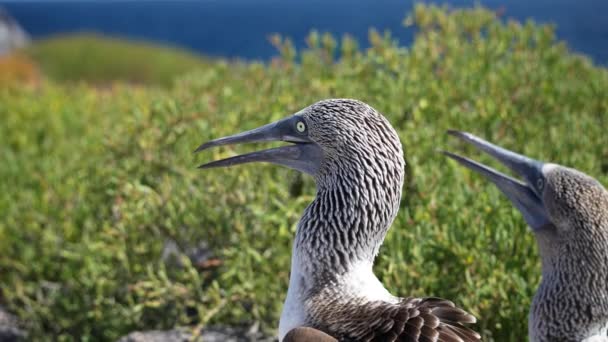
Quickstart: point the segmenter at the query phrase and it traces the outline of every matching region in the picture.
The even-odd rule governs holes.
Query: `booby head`
[[[543,165],[542,170],[544,177],[544,186],[542,194],[542,198],[545,208],[546,214],[561,235],[574,238],[578,235],[585,235],[589,238],[593,239],[599,235],[608,236],[608,191],[595,179],[575,169],[570,168],[555,164],[548,163]]]
[[[201,165],[200,168],[221,167],[253,162],[267,162],[289,167],[315,177],[319,186],[329,185],[336,172],[388,172],[396,174],[396,182],[403,182],[402,170],[404,165],[402,148],[397,134],[385,118],[370,106],[360,101],[352,99],[330,99],[320,101],[286,118],[249,131],[213,140],[199,146],[195,152],[217,146],[252,142],[281,141],[293,144],[231,157]]]
[[[448,133],[457,137],[489,154],[521,177],[523,181],[508,176],[492,168],[469,159],[449,152],[444,153],[464,166],[485,176],[499,188],[522,214],[529,227],[535,232],[550,230],[564,238],[572,239],[579,235],[586,235],[588,230],[606,230],[603,235],[608,234],[608,192],[597,180],[577,170],[552,163],[545,163],[505,149],[488,142],[472,134],[458,131],[448,131]],[[604,220],[603,224],[598,224],[597,220]]]
[[[292,144],[232,157],[204,164],[200,168],[222,167],[254,162],[267,162],[285,166],[313,176],[317,185],[317,197],[305,211],[298,225],[295,244],[303,261],[303,266],[312,270],[312,263],[317,274],[345,273],[352,270],[356,263],[363,262],[370,268],[388,229],[398,211],[404,177],[404,161],[401,143],[396,132],[382,114],[363,102],[352,99],[326,99],[313,104],[283,119],[249,131],[213,140],[198,147],[196,152],[215,146],[250,142],[283,141]],[[320,240],[327,244],[319,251]]]

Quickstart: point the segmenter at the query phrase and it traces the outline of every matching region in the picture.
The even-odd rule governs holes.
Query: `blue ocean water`
[[[86,31],[153,41],[184,47],[203,54],[250,59],[267,59],[277,53],[268,41],[268,36],[273,33],[279,33],[293,38],[298,46],[303,46],[305,37],[311,29],[330,32],[340,36],[345,33],[350,33],[362,43],[367,42],[368,28],[373,27],[381,30],[388,29],[403,44],[409,44],[413,36],[413,30],[403,27],[402,20],[413,7],[414,0],[178,0],[171,1],[165,0],[85,0],[81,1],[27,0],[0,0],[0,5],[8,10],[35,39],[65,32]],[[608,64],[608,0],[486,0],[479,2],[484,6],[503,11],[505,17],[524,21],[528,19],[557,25],[558,38],[567,42],[571,49],[588,55],[598,64]],[[473,1],[449,0],[444,2],[454,7],[470,7],[474,5]]]

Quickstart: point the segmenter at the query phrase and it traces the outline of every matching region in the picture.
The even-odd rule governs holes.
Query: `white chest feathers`
[[[281,342],[283,338],[291,329],[301,326],[306,323],[307,313],[304,303],[305,299],[304,296],[308,291],[308,287],[314,285],[306,281],[307,277],[303,272],[296,254],[294,252],[292,260],[292,266],[289,287],[280,320],[279,327],[279,339]],[[337,286],[348,297],[359,298],[363,298],[369,301],[384,301],[392,303],[396,303],[398,299],[390,294],[384,287],[373,273],[371,263],[361,263],[352,268],[350,271],[339,279],[331,286]]]
[[[290,279],[287,295],[284,304],[279,324],[279,341],[282,341],[285,335],[292,329],[304,324],[306,317],[303,294],[306,290],[302,280],[303,275],[300,269],[300,264],[295,249],[294,250],[292,256]]]
[[[594,327],[589,334],[590,335],[581,341],[583,342],[608,342],[608,322],[605,322],[604,324]]]

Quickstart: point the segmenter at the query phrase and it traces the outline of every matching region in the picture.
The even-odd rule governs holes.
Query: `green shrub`
[[[324,97],[352,97],[364,100],[385,114],[398,130],[405,148],[410,174],[400,212],[379,255],[375,270],[392,293],[403,295],[432,295],[450,298],[480,318],[478,326],[486,340],[519,341],[527,334],[527,312],[541,272],[534,240],[519,214],[493,186],[437,153],[437,147],[481,155],[444,135],[448,127],[467,130],[530,156],[576,167],[608,184],[608,152],[604,130],[608,125],[608,72],[556,42],[551,27],[499,21],[493,13],[479,8],[453,11],[431,6],[417,6],[407,22],[418,26],[415,42],[410,48],[398,46],[389,35],[370,31],[371,48],[360,52],[350,37],[337,40],[314,32],[309,38],[310,48],[297,53],[287,39],[273,38],[282,54],[268,65],[216,63],[181,78],[168,90],[116,85],[106,90],[87,86],[44,83],[36,88],[1,88],[0,98],[2,162],[0,166],[0,288],[3,301],[23,319],[34,338],[66,340],[112,340],[135,329],[260,322],[269,333],[276,329],[288,282],[292,238],[299,215],[315,194],[311,179],[279,167],[262,165],[203,171],[194,168],[199,163],[256,147],[246,146],[218,149],[194,156],[191,151],[205,140],[256,127],[287,115]],[[219,269],[199,269],[183,258],[181,268],[161,261],[163,244],[168,238],[183,246],[206,240],[223,263]]]
[[[104,85],[111,82],[119,81],[140,84],[148,84],[169,86],[174,78],[195,69],[201,69],[207,67],[208,63],[205,59],[190,52],[174,48],[170,48],[148,43],[131,41],[123,39],[105,37],[94,34],[76,34],[62,35],[35,42],[24,51],[41,66],[43,72],[55,81],[72,82],[84,81],[97,85]]]

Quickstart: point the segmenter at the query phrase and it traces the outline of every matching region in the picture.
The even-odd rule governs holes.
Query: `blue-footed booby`
[[[530,310],[528,335],[532,342],[558,341],[580,341],[593,342],[608,341],[608,191],[595,179],[577,170],[552,163],[544,163],[499,147],[469,133],[457,131],[447,131],[453,135],[489,154],[521,177],[523,181],[512,178],[482,164],[449,152],[443,152],[461,164],[485,176],[501,190],[521,213],[536,238],[542,263],[542,280],[535,294]]]
[[[316,183],[316,197],[305,210],[298,224],[293,246],[289,286],[279,325],[279,337],[282,341],[291,330],[300,329],[289,337],[318,333],[342,341],[478,341],[481,337],[466,325],[475,322],[475,317],[457,307],[450,301],[438,298],[402,298],[391,295],[372,272],[373,263],[386,234],[398,211],[404,179],[404,161],[402,148],[398,135],[384,116],[365,103],[350,99],[330,99],[318,102],[282,120],[242,133],[214,140],[201,145],[196,151],[222,145],[250,142],[271,141],[285,141],[293,144],[210,162],[199,167],[204,168],[228,166],[251,162],[267,162],[286,166],[312,176]]]

